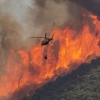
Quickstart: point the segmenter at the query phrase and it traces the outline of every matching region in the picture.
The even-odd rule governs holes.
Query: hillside
[[[29,97],[26,97],[22,100],[100,100],[100,79],[99,81],[100,77],[100,58],[95,59],[97,60],[93,60],[92,59],[91,64],[87,64],[85,63],[80,66],[76,71],[74,71],[70,74],[63,77],[59,77],[56,81],[52,82],[50,82],[42,87],[42,88],[37,90],[34,95]]]

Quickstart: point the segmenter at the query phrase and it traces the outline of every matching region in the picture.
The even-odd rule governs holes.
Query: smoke
[[[23,18],[20,18],[24,16],[20,15],[21,12],[19,13],[21,4],[22,4],[21,2],[17,3],[19,1],[17,0],[17,2],[13,0],[3,0],[1,1],[0,2],[0,56],[1,54],[0,59],[0,74],[4,73],[4,71],[6,64],[7,59],[9,55],[9,51],[12,50],[16,50],[20,48],[20,49],[28,47],[27,43],[25,44],[24,42],[27,40],[26,35],[27,37],[27,33],[25,33],[24,28],[25,30],[24,26],[25,28],[23,21],[19,21]]]
[[[33,24],[34,24],[35,27],[43,30],[43,32],[46,31],[46,32],[50,32],[54,26],[59,28],[63,29],[68,25],[72,27],[73,29],[77,29],[79,26],[80,20],[81,22],[81,18],[80,15],[81,17],[80,9],[81,7],[74,3],[72,3],[68,0],[67,1],[61,0],[34,0],[36,1],[32,3],[35,4],[35,10],[33,5],[33,8],[30,8],[30,14],[31,12],[30,16],[31,15],[29,19],[34,20],[30,23]],[[72,26],[74,25],[76,24],[76,26]]]
[[[53,23],[55,23],[55,26],[60,27],[62,29],[64,29],[67,25],[71,27],[73,29],[74,29],[78,30],[80,26],[81,23],[82,25],[82,20],[84,20],[84,17],[82,15],[82,7],[86,8],[84,10],[87,16],[88,16],[88,14],[92,12],[93,14],[100,15],[100,9],[99,11],[100,1],[98,0],[83,0],[85,1],[81,0],[34,0],[36,1],[32,0],[31,0],[33,5],[35,6],[31,7],[30,6],[30,11],[29,18],[32,25],[34,24],[34,27],[36,27],[36,30],[38,26],[39,30],[44,30],[43,32],[45,31],[50,32],[50,30],[51,30],[53,26],[54,28]]]
[[[63,25],[65,21],[69,19],[69,15],[66,9],[67,9],[67,7],[64,3],[58,4],[55,2],[53,1],[55,0],[35,0],[35,2],[32,1],[32,4],[35,6],[31,7],[30,8],[30,12],[29,21],[28,19],[29,24],[33,26],[35,29],[36,30],[38,30],[38,34],[42,33],[43,36],[45,32],[49,33],[50,34],[52,29],[55,27],[54,23],[56,23],[56,25],[61,26]]]
[[[7,15],[1,15],[0,18],[0,53],[1,57],[0,55],[0,60],[1,64],[0,62],[1,66],[0,64],[0,69],[4,68],[6,63],[6,60],[8,56],[9,52],[9,50],[14,49],[20,45],[18,44],[22,42],[17,40],[20,40],[20,35],[15,31],[20,30],[20,25],[19,25],[12,19]],[[1,70],[0,70],[1,73],[3,71]]]
[[[89,1],[84,0],[86,1],[80,0],[34,0],[36,1],[32,0],[31,0],[33,5],[35,6],[29,8],[29,13],[30,11],[28,18],[28,24],[29,22],[30,26],[33,26],[34,27],[34,31],[35,33],[40,35],[42,33],[43,36],[45,32],[50,33],[53,28],[57,28],[64,29],[68,26],[72,29],[79,32],[81,29],[82,31],[83,24],[88,20],[89,20],[88,22],[91,26],[91,29],[93,29],[93,25],[91,25],[91,22],[92,22],[88,16],[90,12],[89,12],[90,10],[88,9],[91,8],[91,12],[96,12],[92,10],[94,9],[99,12],[99,10],[95,9],[96,5],[100,2],[97,0],[92,0],[92,2],[88,0]],[[87,4],[95,4],[95,5],[95,6],[87,6],[89,5]],[[85,13],[85,16],[82,16],[82,13]],[[87,9],[83,9],[83,7],[85,8]],[[93,3],[96,2],[97,2],[97,3]],[[83,22],[84,20],[84,23]]]
[[[96,15],[100,16],[100,0],[70,0],[73,2],[78,4],[82,6],[92,13]]]

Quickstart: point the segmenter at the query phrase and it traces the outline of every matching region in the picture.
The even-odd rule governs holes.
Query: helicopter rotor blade
[[[43,37],[29,37],[32,38],[45,38]]]

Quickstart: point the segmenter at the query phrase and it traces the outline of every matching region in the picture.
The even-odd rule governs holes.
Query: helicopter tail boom
[[[53,38],[55,34],[55,33],[51,36],[53,37],[49,40],[53,40]]]
[[[32,38],[46,38],[44,37],[29,37]]]

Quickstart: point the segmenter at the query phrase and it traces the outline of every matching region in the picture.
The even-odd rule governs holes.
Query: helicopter
[[[51,40],[53,40],[54,33],[53,36],[50,38],[49,39],[46,35],[48,34],[46,33],[45,32],[45,37],[30,37],[33,38],[44,38],[44,39],[41,43],[42,46],[47,45],[48,45]],[[48,58],[46,54],[44,57],[44,59],[47,59]]]
[[[50,38],[49,39],[46,35],[48,34],[46,33],[45,32],[45,37],[30,37],[33,38],[44,38],[44,39],[41,43],[42,47],[44,45],[48,45],[51,40],[53,40],[54,33],[53,36]]]

